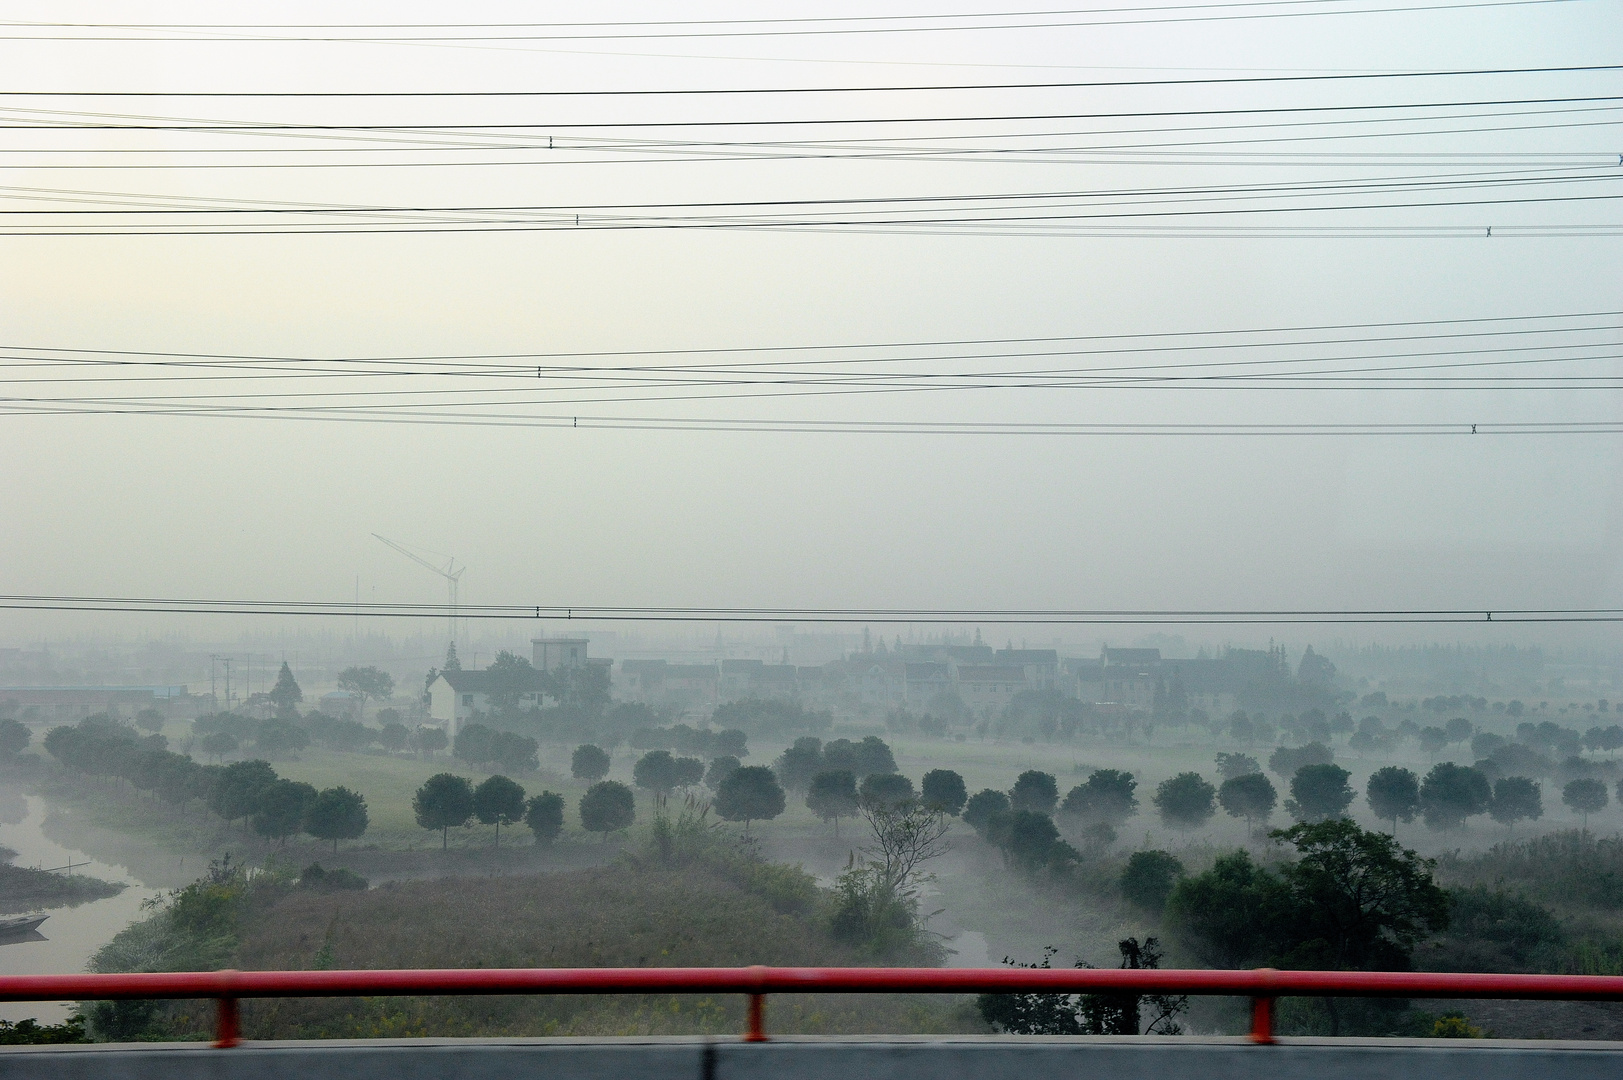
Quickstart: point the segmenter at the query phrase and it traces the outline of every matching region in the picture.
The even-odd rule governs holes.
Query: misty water
[[[38,932],[42,938],[0,945],[0,975],[82,973],[92,955],[113,936],[141,916],[141,903],[162,893],[149,886],[125,866],[106,863],[47,838],[44,829],[49,808],[43,799],[0,785],[0,845],[18,852],[12,864],[21,867],[55,868],[73,864],[72,872],[128,885],[115,896],[70,907],[45,908],[49,916]],[[0,1002],[0,1019],[13,1021],[33,1016],[46,1023],[60,1022],[72,1008],[71,1002]]]

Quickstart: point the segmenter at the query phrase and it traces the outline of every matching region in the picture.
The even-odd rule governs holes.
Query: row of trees
[[[548,790],[527,799],[525,789],[517,782],[501,774],[491,775],[476,786],[468,779],[451,773],[441,773],[429,778],[415,793],[412,804],[417,824],[423,828],[442,831],[442,850],[448,846],[448,830],[453,827],[464,827],[474,820],[494,827],[494,846],[499,846],[501,828],[522,822],[530,828],[537,843],[550,843],[560,834],[564,823],[564,798]]]
[[[254,751],[270,759],[286,758],[314,744],[330,750],[358,752],[376,744],[393,753],[408,749],[431,754],[447,747],[445,731],[435,726],[419,726],[414,732],[392,717],[398,715],[385,708],[378,716],[386,721],[381,728],[370,727],[352,718],[330,716],[316,711],[259,719],[228,712],[202,715],[193,721],[192,728],[198,750],[218,760],[251,745]]]
[[[283,842],[300,832],[335,843],[364,835],[369,823],[364,797],[346,788],[336,787],[319,791],[311,785],[280,778],[270,764],[262,760],[241,761],[227,766],[200,764],[187,755],[170,752],[162,735],[139,736],[130,728],[104,716],[92,716],[73,726],[54,727],[44,738],[45,749],[67,769],[86,776],[112,778],[130,783],[137,791],[149,792],[182,810],[196,800],[228,822],[243,821],[258,835]]]

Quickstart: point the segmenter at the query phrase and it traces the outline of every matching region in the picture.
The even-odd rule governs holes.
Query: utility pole
[[[227,708],[226,711],[232,711],[231,673],[230,669],[231,665],[231,657],[227,656],[222,659],[225,669],[226,699]]]

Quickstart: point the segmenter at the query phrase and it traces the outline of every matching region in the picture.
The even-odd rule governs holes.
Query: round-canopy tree
[[[732,755],[722,755],[711,761],[704,777],[704,783],[713,791],[717,790],[726,777],[741,766],[739,758]]]
[[[956,816],[963,811],[967,800],[967,790],[962,776],[955,771],[944,769],[934,769],[924,774],[921,784],[921,798],[926,807],[941,813]]]
[[[235,751],[239,745],[238,739],[227,731],[212,731],[201,738],[198,743],[199,748],[205,753],[219,760],[225,754]]]
[[[1262,772],[1256,771],[1232,777],[1224,781],[1218,792],[1218,802],[1230,817],[1245,818],[1249,830],[1254,830],[1258,820],[1266,823],[1278,802],[1277,790]]]
[[[865,776],[859,787],[859,803],[865,807],[887,810],[896,810],[914,801],[916,796],[911,779],[898,773],[876,773]]]
[[[1036,770],[1027,770],[1019,775],[1010,791],[1011,808],[1016,811],[1026,810],[1051,815],[1059,801],[1057,782],[1052,775]]]
[[[442,831],[442,851],[448,846],[448,828],[464,826],[473,815],[473,787],[468,779],[451,773],[441,773],[430,777],[416,792],[413,799],[413,809],[418,826],[431,830],[437,828]]]
[[[14,758],[29,745],[32,737],[31,728],[11,717],[0,719],[0,756],[7,759]]]
[[[833,770],[818,773],[812,777],[805,802],[807,806],[825,822],[834,821],[835,835],[839,836],[839,818],[856,815],[859,807],[857,788],[854,773],[848,770]]]
[[[1530,778],[1519,776],[1500,777],[1494,784],[1492,801],[1489,813],[1494,820],[1506,825],[1513,831],[1514,825],[1519,820],[1541,818],[1543,811],[1540,785]]]
[[[279,778],[259,793],[254,814],[249,821],[257,835],[276,839],[284,845],[288,837],[299,831],[306,811],[318,794],[313,785]]]
[[[410,732],[404,725],[397,722],[393,722],[382,726],[378,736],[378,741],[383,748],[391,752],[398,752],[405,749],[410,739]]]
[[[1003,792],[992,789],[984,789],[968,799],[962,814],[962,820],[983,835],[994,820],[1007,815],[1010,811],[1009,797]]]
[[[1394,837],[1398,821],[1409,822],[1413,820],[1420,807],[1420,782],[1412,771],[1398,766],[1386,766],[1371,775],[1366,788],[1366,798],[1373,812],[1381,819],[1391,821]]]
[[[335,854],[339,839],[357,839],[365,833],[370,822],[364,796],[345,787],[339,786],[320,791],[305,810],[303,820],[303,832],[320,839],[332,841]]]
[[[734,771],[720,786],[713,804],[719,817],[725,820],[744,822],[746,835],[752,820],[770,820],[783,812],[786,804],[785,793],[771,769],[765,766],[746,766]]]
[[[1563,802],[1571,809],[1582,815],[1583,828],[1587,830],[1587,818],[1590,813],[1597,812],[1605,808],[1608,802],[1607,787],[1602,781],[1590,778],[1581,778],[1570,781],[1563,789]]]
[[[602,833],[606,842],[608,833],[629,827],[635,820],[635,798],[630,788],[618,781],[600,780],[592,785],[582,797],[578,808],[583,825],[588,831]]]
[[[813,777],[820,772],[829,771],[825,764],[821,740],[817,737],[808,736],[799,738],[779,756],[775,764],[775,771],[781,782],[788,790],[799,792],[807,791]]]
[[[551,844],[561,832],[564,822],[564,799],[562,795],[548,791],[542,793],[529,799],[525,807],[524,822],[531,829],[537,844]]]
[[[268,762],[256,759],[234,763],[221,771],[208,798],[209,807],[227,821],[248,817],[256,810],[259,794],[278,779],[275,770]]]
[[[1286,810],[1300,820],[1320,821],[1344,816],[1344,812],[1353,800],[1354,794],[1348,783],[1350,772],[1332,763],[1302,766],[1291,779],[1291,799],[1286,802]]]
[[[1062,815],[1075,817],[1089,823],[1104,823],[1116,828],[1137,812],[1138,802],[1135,795],[1136,780],[1131,773],[1112,769],[1100,769],[1092,773],[1084,784],[1075,786],[1067,795],[1060,809]]]
[[[435,726],[423,725],[417,728],[413,734],[412,741],[415,749],[420,753],[434,754],[447,748],[449,741],[447,734],[443,729]]]
[[[1492,800],[1492,789],[1485,775],[1472,768],[1446,762],[1433,766],[1420,785],[1420,804],[1427,827],[1439,830],[1459,827],[1466,819],[1487,812]]]
[[[1128,901],[1153,914],[1159,915],[1176,885],[1187,874],[1184,864],[1168,852],[1157,850],[1133,852],[1123,870],[1119,881],[1122,894]]]
[[[1216,788],[1196,772],[1185,772],[1163,781],[1158,787],[1153,800],[1165,825],[1185,831],[1204,825],[1215,813]]]
[[[574,778],[595,782],[607,776],[611,766],[610,755],[599,746],[592,744],[581,744],[575,748],[571,760],[571,771]]]
[[[495,825],[495,846],[499,847],[499,835],[502,824],[511,825],[524,819],[526,794],[523,787],[506,776],[492,775],[478,785],[473,794],[473,813],[481,823]]]

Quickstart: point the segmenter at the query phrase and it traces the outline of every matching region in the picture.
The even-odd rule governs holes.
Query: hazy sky
[[[1623,436],[815,434],[382,424],[258,416],[126,415],[134,395],[286,392],[271,378],[198,383],[191,368],[86,369],[44,349],[336,358],[749,348],[1199,332],[1623,312],[1622,117],[1615,102],[1392,111],[1388,129],[1321,112],[1340,126],[1211,130],[1210,111],[1623,95],[1623,71],[1420,80],[740,97],[305,99],[9,97],[0,99],[1,230],[0,247],[0,311],[9,403],[65,398],[95,414],[0,415],[0,593],[349,600],[437,601],[443,587],[370,534],[456,554],[468,601],[531,603],[1141,607],[1623,607]],[[1062,82],[1599,65],[1623,57],[1623,2],[1584,0],[1439,11],[1253,19],[1279,5],[1044,17],[1052,23],[1205,16],[1204,21],[892,33],[635,37],[558,41],[559,28],[485,31],[528,40],[381,43],[427,30],[104,29],[220,18],[217,4],[74,4],[75,29],[17,25],[62,18],[61,5],[4,4],[13,35],[126,39],[0,41],[0,91],[646,90]],[[1346,424],[1616,421],[1623,415],[1615,388],[1346,389],[1021,387],[719,399],[714,385],[658,401],[419,373],[373,380],[440,417],[480,415],[453,397],[512,400],[485,413],[827,421]],[[1043,235],[975,235],[986,226],[711,228],[295,235],[61,235],[61,224],[167,227],[179,216],[21,217],[20,210],[320,206],[325,226],[349,223],[333,207],[397,207],[389,222],[451,221],[447,207],[580,207],[638,204],[1064,193],[1079,207],[1100,191],[1154,188],[1156,209],[1192,206],[1164,188],[1413,181],[1439,182],[1420,194],[1337,188],[1323,204],[1568,197],[1560,201],[1097,220],[1104,235],[1056,224]],[[996,12],[994,7],[598,4],[589,11],[607,23]],[[454,9],[426,4],[243,4],[228,8],[237,23],[443,23]],[[14,124],[181,122],[412,126],[418,134],[21,131]],[[911,372],[1199,362],[1196,354],[1098,354],[1082,344],[1060,358],[912,362]],[[1582,354],[1558,353],[1560,374],[1617,378],[1623,315],[1591,317]],[[1444,341],[1442,362],[1537,359],[1556,337]],[[579,5],[456,4],[454,18],[492,23],[579,22]],[[88,617],[0,615],[0,639],[88,627]],[[694,127],[697,120],[918,120],[870,127]],[[350,154],[350,168],[134,168],[332,162],[314,146]],[[1019,114],[1068,120],[927,123],[928,118]],[[541,152],[548,126],[594,147]],[[1423,351],[1386,343],[1311,358]],[[1403,6],[1335,0],[1286,12]],[[431,159],[525,164],[383,167]],[[1582,235],[1518,236],[1515,227],[1558,227]],[[105,621],[107,629],[162,628],[161,620]],[[1516,182],[1456,191],[1490,173]],[[333,397],[241,401],[353,404]],[[855,371],[875,350],[838,354]],[[340,378],[296,393],[354,389]],[[1438,374],[1515,375],[1510,366]],[[1107,120],[1109,111],[1183,115]]]

